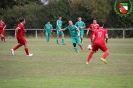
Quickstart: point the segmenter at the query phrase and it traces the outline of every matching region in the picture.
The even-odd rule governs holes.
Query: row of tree
[[[99,20],[101,20],[105,22],[105,27],[112,28],[132,28],[133,26],[133,12],[131,13],[126,17],[121,17],[117,14],[115,13],[114,8],[114,4],[116,0],[48,0],[49,2],[49,4],[45,6],[43,6],[40,2],[40,0],[2,0],[0,3],[0,15],[1,19],[3,19],[7,25],[7,28],[15,28],[18,22],[20,17],[26,18],[26,27],[27,29],[34,28],[43,28],[44,24],[48,21],[50,21],[55,29],[55,23],[59,16],[62,16],[63,18],[63,25],[64,27],[68,25],[68,20],[72,20],[72,21],[76,22],[78,17],[82,17],[83,21],[85,22],[87,26],[91,23],[92,23],[93,18],[97,18],[99,22]],[[129,32],[130,35],[132,35],[132,32]]]

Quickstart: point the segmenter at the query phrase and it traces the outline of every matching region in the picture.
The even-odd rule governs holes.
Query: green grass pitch
[[[104,63],[100,61],[100,59],[103,54],[100,50],[97,53],[96,52],[88,65],[85,64],[87,57],[90,51],[88,50],[87,49],[87,45],[90,44],[90,39],[84,39],[84,43],[83,45],[85,49],[83,52],[78,46],[80,53],[76,54],[74,50],[70,39],[69,38],[65,39],[65,41],[66,45],[61,45],[61,38],[59,41],[60,45],[56,45],[55,40],[56,39],[51,39],[50,42],[46,42],[46,40],[41,38],[39,39],[27,39],[28,43],[29,51],[34,54],[31,58],[26,56],[24,51],[24,47],[19,48],[16,52],[14,56],[11,55],[10,50],[10,49],[14,47],[17,43],[16,39],[7,39],[7,42],[0,42],[0,88],[133,88],[133,40],[131,39],[109,39],[109,41],[107,45],[109,49],[110,54],[107,58],[108,64],[104,64]]]

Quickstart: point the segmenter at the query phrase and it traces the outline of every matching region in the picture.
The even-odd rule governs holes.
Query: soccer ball
[[[87,50],[92,50],[92,46],[89,44],[87,48],[89,49]]]

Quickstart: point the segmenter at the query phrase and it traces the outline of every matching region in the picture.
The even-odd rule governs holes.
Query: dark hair
[[[101,26],[102,28],[104,24],[101,20],[99,23],[100,28]]]
[[[23,22],[25,19],[24,18],[20,18],[20,22]]]
[[[98,19],[94,18],[93,21]]]

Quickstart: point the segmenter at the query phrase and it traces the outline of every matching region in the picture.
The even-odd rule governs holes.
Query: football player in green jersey
[[[74,24],[79,28],[80,32],[80,36],[81,42],[83,45],[83,41],[84,31],[85,26],[86,27],[84,22],[83,22],[81,17],[78,17],[78,21]]]
[[[77,26],[73,25],[73,23],[70,19],[69,24],[66,28],[62,29],[61,29],[58,31],[69,30],[70,35],[74,49],[78,54],[79,52],[79,51],[77,47],[76,46],[77,43],[83,51],[84,49],[81,44],[80,35],[80,31]]]
[[[58,17],[60,18],[56,21],[56,31],[57,33],[56,44],[59,44],[58,41],[59,36],[62,36],[62,45],[65,45],[64,40],[64,35],[63,31],[57,31],[61,29],[62,29],[62,17]]]
[[[48,21],[47,24],[45,24],[44,28],[46,36],[47,43],[48,41],[49,43],[51,33],[53,28],[53,27],[50,23],[50,21]]]

